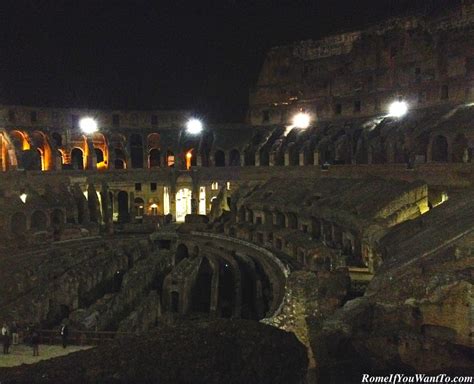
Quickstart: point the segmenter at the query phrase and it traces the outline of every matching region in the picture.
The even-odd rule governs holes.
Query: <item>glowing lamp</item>
[[[307,113],[300,112],[295,115],[292,120],[292,125],[297,128],[305,129],[309,127],[311,119],[309,114]]]
[[[192,117],[186,124],[186,131],[190,134],[197,134],[201,133],[202,129],[203,129],[203,125],[201,121],[197,119],[193,118]]]
[[[89,117],[85,117],[80,120],[79,125],[83,133],[87,134],[91,134],[97,131],[98,129],[97,123],[94,119]]]
[[[389,110],[389,116],[400,118],[406,114],[408,110],[408,106],[406,102],[402,101],[395,101],[390,105]]]
[[[19,197],[20,197],[21,201],[24,203],[26,203],[27,195],[26,193],[22,193]]]
[[[192,153],[191,152],[187,152],[186,154],[186,158],[189,159],[193,158],[192,157]]]

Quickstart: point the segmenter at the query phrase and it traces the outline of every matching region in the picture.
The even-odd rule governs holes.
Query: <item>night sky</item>
[[[248,90],[256,81],[265,53],[270,47],[301,39],[316,38],[335,32],[356,29],[387,17],[425,9],[443,11],[443,7],[459,0],[380,0],[246,1],[230,0],[202,1],[78,0],[74,1],[14,0],[0,0],[0,103],[44,106],[139,109],[160,108],[180,108],[193,109],[209,120],[232,122],[243,120],[248,100]]]

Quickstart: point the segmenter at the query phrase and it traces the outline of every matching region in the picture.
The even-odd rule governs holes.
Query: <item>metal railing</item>
[[[118,336],[129,336],[134,335],[134,333],[126,332],[104,331],[85,331],[73,330],[68,333],[67,343],[71,345],[76,345],[80,346],[84,345],[91,346],[97,346],[114,339]],[[60,334],[59,330],[47,330],[43,329],[38,331],[40,344],[57,345],[62,345],[62,337]],[[24,335],[23,340],[28,342],[29,335]]]

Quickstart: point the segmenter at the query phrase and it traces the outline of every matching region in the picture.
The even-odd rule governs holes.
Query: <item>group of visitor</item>
[[[3,345],[3,354],[10,354],[10,345],[18,345],[20,342],[20,336],[19,329],[15,321],[10,324],[4,323],[1,329],[1,341]],[[34,326],[27,326],[23,332],[21,332],[22,337],[21,341],[26,344],[29,344],[32,348],[33,352],[33,356],[39,356],[40,333]],[[68,344],[68,336],[69,332],[67,324],[63,323],[60,327],[60,334],[63,348],[66,348]]]

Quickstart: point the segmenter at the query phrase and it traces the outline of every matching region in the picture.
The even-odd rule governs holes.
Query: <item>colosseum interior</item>
[[[0,228],[2,263],[0,283],[0,318],[53,330],[67,318],[72,329],[87,331],[147,332],[160,324],[225,318],[258,321],[294,333],[307,349],[310,370],[317,372],[320,384],[361,372],[472,372],[474,332],[473,280],[474,252],[474,47],[474,6],[465,1],[464,6],[438,18],[410,17],[393,19],[362,30],[276,47],[268,51],[257,83],[251,92],[247,122],[240,124],[206,124],[200,135],[187,133],[184,123],[194,115],[190,110],[160,111],[59,109],[14,105],[0,105]],[[88,135],[79,129],[82,118],[93,117],[100,129]],[[405,115],[388,112],[395,102],[408,108]],[[309,119],[303,127],[293,120],[295,113]]]

